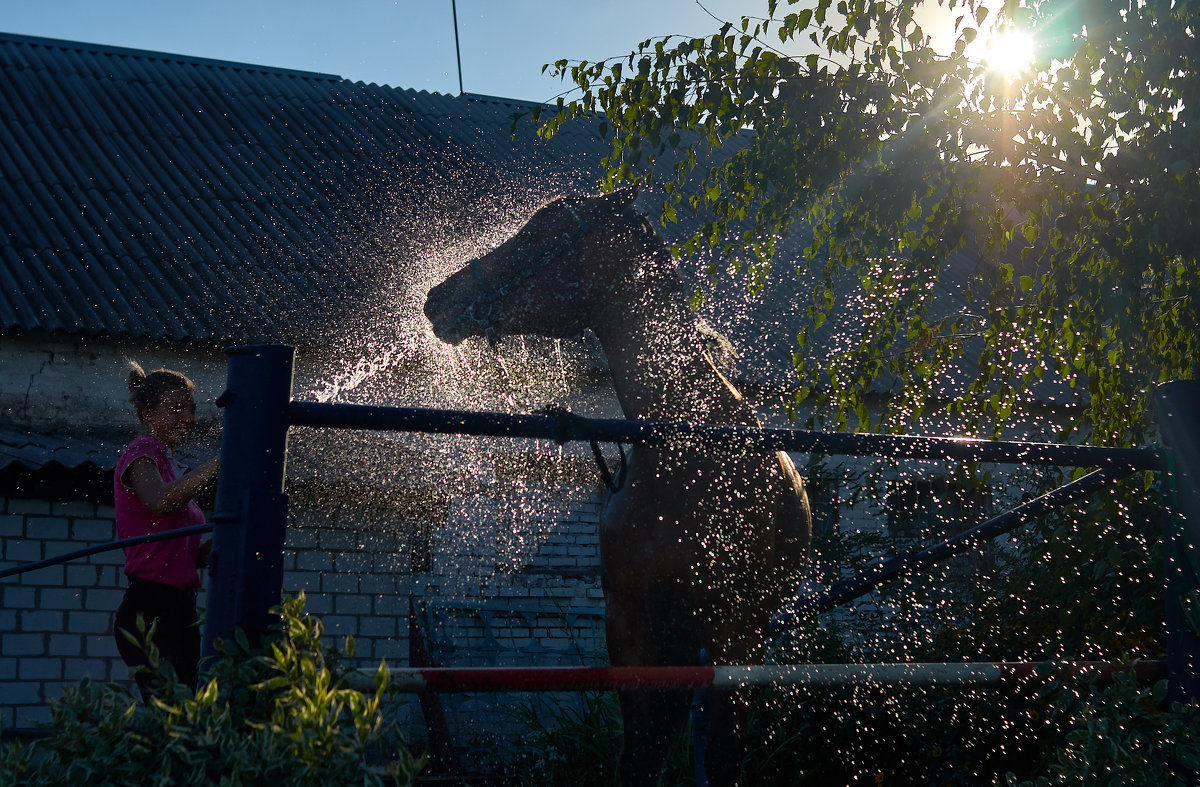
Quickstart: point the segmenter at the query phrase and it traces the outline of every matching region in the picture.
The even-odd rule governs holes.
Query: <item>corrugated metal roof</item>
[[[76,436],[38,434],[8,429],[0,429],[0,470],[16,463],[33,470],[56,466],[70,470],[86,467],[112,471],[123,448],[122,444]]]
[[[582,171],[594,172],[603,150],[585,130],[570,130],[546,144],[527,129],[512,138],[509,118],[521,105],[488,97],[453,97],[342,80],[329,75],[0,33],[0,328],[207,342],[315,342],[326,324],[380,284],[382,274],[353,249],[367,221],[396,206],[397,184],[422,183],[456,175],[480,181],[498,170],[540,165],[582,182]]]

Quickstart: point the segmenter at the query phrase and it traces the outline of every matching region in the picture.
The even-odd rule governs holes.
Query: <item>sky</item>
[[[459,93],[453,0],[7,0],[0,0],[0,32],[62,39],[338,75],[349,80],[451,94]],[[765,0],[668,0],[456,0],[464,92],[534,101],[550,101],[569,86],[542,73],[542,65],[564,58],[591,61],[628,54],[644,39],[672,34],[705,35],[719,30],[721,20],[738,21],[742,14],[765,15]]]

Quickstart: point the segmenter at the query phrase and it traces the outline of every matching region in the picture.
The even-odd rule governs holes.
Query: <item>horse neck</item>
[[[627,419],[724,423],[750,423],[754,416],[739,394],[717,370],[697,340],[694,318],[688,306],[680,300],[659,299],[647,305],[640,299],[614,298],[602,312],[606,319],[594,319],[593,329],[602,345],[624,415]]]

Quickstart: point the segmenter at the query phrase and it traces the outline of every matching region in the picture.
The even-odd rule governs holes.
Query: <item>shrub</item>
[[[388,695],[388,670],[382,662],[376,674],[374,692],[364,693],[349,688],[338,651],[321,646],[322,623],[303,614],[304,596],[283,601],[279,625],[254,652],[240,631],[235,643],[223,643],[195,694],[173,680],[173,673],[151,646],[150,665],[164,677],[164,689],[142,706],[125,686],[86,679],[70,688],[51,707],[50,736],[27,746],[12,744],[0,750],[0,783],[36,787],[55,785],[290,785],[301,786],[411,784],[424,762],[411,755],[394,725],[384,724],[381,708]],[[346,639],[346,656],[353,657],[353,639]]]
[[[500,752],[505,758],[502,767],[515,785],[545,787],[620,787],[619,760],[622,747],[622,719],[616,691],[586,691],[571,695],[565,694],[532,695],[514,708],[513,715],[526,730],[517,748]],[[683,787],[694,784],[692,724],[688,723],[673,740],[668,749],[658,783],[659,787]]]
[[[1033,780],[1021,782],[1012,774],[1008,774],[1008,784],[1023,787],[1078,784],[1110,787],[1142,785],[1168,786],[1194,784],[1195,775],[1200,769],[1200,734],[1195,723],[1195,709],[1166,701],[1167,683],[1161,680],[1152,687],[1140,688],[1130,673],[1118,674],[1112,686],[1090,694],[1076,695],[1064,690],[1057,694],[1057,710],[1064,718],[1064,735],[1044,773]]]

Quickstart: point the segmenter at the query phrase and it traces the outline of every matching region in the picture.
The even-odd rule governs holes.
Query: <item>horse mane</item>
[[[651,295],[660,299],[690,304],[692,293],[680,274],[669,245],[645,213],[635,206],[630,205],[626,211],[633,216],[628,225],[641,235],[650,251],[642,270]],[[710,357],[717,369],[725,376],[731,378],[736,377],[738,352],[732,342],[697,314],[689,305],[687,311],[693,318],[691,326],[695,333],[695,341],[698,348]]]
[[[711,359],[718,370],[726,377],[731,379],[737,376],[738,372],[737,364],[738,354],[735,346],[726,336],[710,326],[704,319],[697,318],[696,327],[697,335],[704,350]]]

